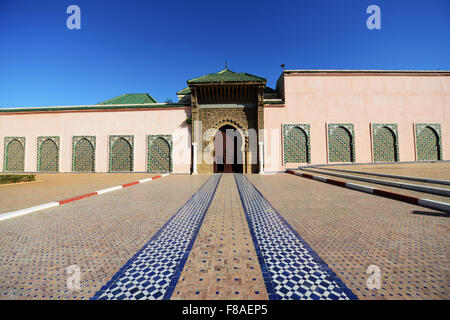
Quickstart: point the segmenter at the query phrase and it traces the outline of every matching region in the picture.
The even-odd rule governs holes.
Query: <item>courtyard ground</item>
[[[3,213],[22,209],[49,202],[61,200],[75,196],[92,192],[97,190],[127,183],[154,176],[156,174],[140,173],[84,173],[80,174],[74,173],[50,173],[46,174],[36,174],[36,181],[29,182],[0,185],[0,214]]]
[[[292,298],[351,298],[353,293],[359,299],[450,299],[449,237],[450,223],[448,214],[287,174],[263,175],[243,175],[223,174],[215,183],[211,175],[183,176],[174,175],[111,193],[84,199],[61,206],[0,222],[0,299],[85,299],[102,296],[110,299],[164,297],[154,292],[161,292],[172,299],[267,299],[274,291]],[[67,287],[67,266],[78,265],[81,271],[81,289],[73,291]],[[367,269],[371,264],[379,267],[381,274],[381,289],[367,289]],[[94,190],[147,177],[132,174],[123,181],[108,180],[106,185],[96,185]],[[290,251],[299,249],[299,254],[294,255],[289,268],[277,275]],[[150,264],[153,248],[168,255],[156,265]],[[174,245],[174,236],[191,241],[193,246]],[[69,195],[93,191],[82,184]],[[185,264],[173,264],[176,254],[182,254]],[[49,183],[40,194],[50,194],[52,190]],[[194,220],[187,217],[197,217],[190,230],[184,225]],[[0,197],[4,199],[7,189],[0,187]],[[205,208],[204,214],[199,209],[199,204]],[[285,230],[286,234],[279,234],[276,230]],[[299,279],[297,271],[305,276]]]
[[[448,235],[450,228],[450,222],[447,214],[397,201],[290,175],[281,174],[265,177],[256,175],[248,177],[274,206],[323,259],[361,299],[448,299],[450,295],[450,266],[449,261],[450,243]],[[381,267],[381,290],[369,290],[366,285],[367,278],[366,269],[372,264]]]
[[[208,177],[204,176],[172,176],[102,195],[81,200],[43,211],[0,222],[0,299],[89,299],[158,231],[176,210],[186,202]],[[71,265],[78,265],[81,270],[81,291],[70,291],[66,286],[67,267]]]

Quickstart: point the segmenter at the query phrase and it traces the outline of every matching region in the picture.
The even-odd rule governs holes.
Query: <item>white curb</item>
[[[28,208],[2,214],[0,216],[0,221],[6,220],[12,218],[28,214],[34,212],[54,207],[60,205],[59,202],[50,202],[43,204],[39,205]]]

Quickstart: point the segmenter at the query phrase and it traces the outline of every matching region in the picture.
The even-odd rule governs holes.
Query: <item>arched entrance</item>
[[[244,160],[242,135],[236,128],[230,125],[223,125],[216,133],[214,139],[214,173],[234,173],[232,172],[243,173],[243,168]]]

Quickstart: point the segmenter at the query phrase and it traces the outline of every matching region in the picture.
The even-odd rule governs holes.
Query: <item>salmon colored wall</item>
[[[282,164],[282,124],[310,123],[311,159],[312,164],[327,164],[327,123],[353,123],[355,131],[356,162],[372,162],[371,123],[398,123],[400,161],[416,161],[413,123],[441,123],[442,155],[444,160],[450,160],[450,76],[441,75],[401,74],[312,74],[297,73],[293,74],[284,74],[285,108],[265,107],[264,117],[266,132],[265,171],[276,171],[294,167],[300,164]],[[279,161],[271,161],[277,149],[280,153]]]
[[[283,73],[279,84],[284,88],[285,106],[266,106],[264,112],[265,132],[265,172],[280,171],[300,164],[283,164],[282,124],[306,123],[310,125],[311,157],[311,164],[324,164],[328,163],[327,150],[327,123],[354,123],[356,157],[355,162],[362,163],[372,162],[371,123],[398,123],[400,161],[416,161],[414,123],[441,123],[442,150],[443,160],[450,160],[450,86],[450,76],[441,74],[420,74],[330,73]],[[0,114],[0,167],[3,171],[4,136],[26,136],[26,146],[25,170],[29,172],[37,171],[36,141],[38,136],[60,136],[60,172],[70,172],[72,163],[72,135],[93,135],[97,136],[96,149],[96,171],[101,172],[108,172],[108,135],[135,135],[134,171],[146,171],[147,163],[146,134],[172,134],[174,142],[173,159],[173,168],[175,173],[189,173],[191,162],[191,144],[190,127],[185,124],[186,117],[190,117],[190,111],[185,109],[153,109],[155,110],[84,112],[57,112],[18,114]]]
[[[102,112],[35,113],[23,114],[0,114],[0,167],[3,172],[4,150],[4,137],[9,136],[26,136],[25,171],[32,172],[37,171],[37,136],[60,136],[60,153],[59,172],[72,172],[72,136],[81,135],[91,135],[96,136],[96,172],[109,172],[108,135],[134,135],[134,171],[147,171],[147,155],[146,134],[172,134],[173,140],[173,173],[190,173],[191,153],[191,146],[190,127],[185,124],[186,117],[190,117],[190,110],[179,109],[181,110],[153,110]]]

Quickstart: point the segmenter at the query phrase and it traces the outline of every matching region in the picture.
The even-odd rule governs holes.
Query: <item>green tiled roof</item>
[[[183,95],[190,94],[190,92],[191,92],[189,87],[186,88],[181,90],[176,93],[178,95]]]
[[[157,103],[157,101],[152,97],[148,94],[144,93],[146,94],[124,94],[120,96],[107,100],[97,104],[102,105],[123,104],[136,104],[153,103]]]
[[[268,81],[265,78],[259,77],[246,73],[236,73],[227,69],[225,69],[217,73],[208,74],[198,78],[192,79],[187,81],[188,84],[207,83],[219,83],[240,82],[264,82]]]

